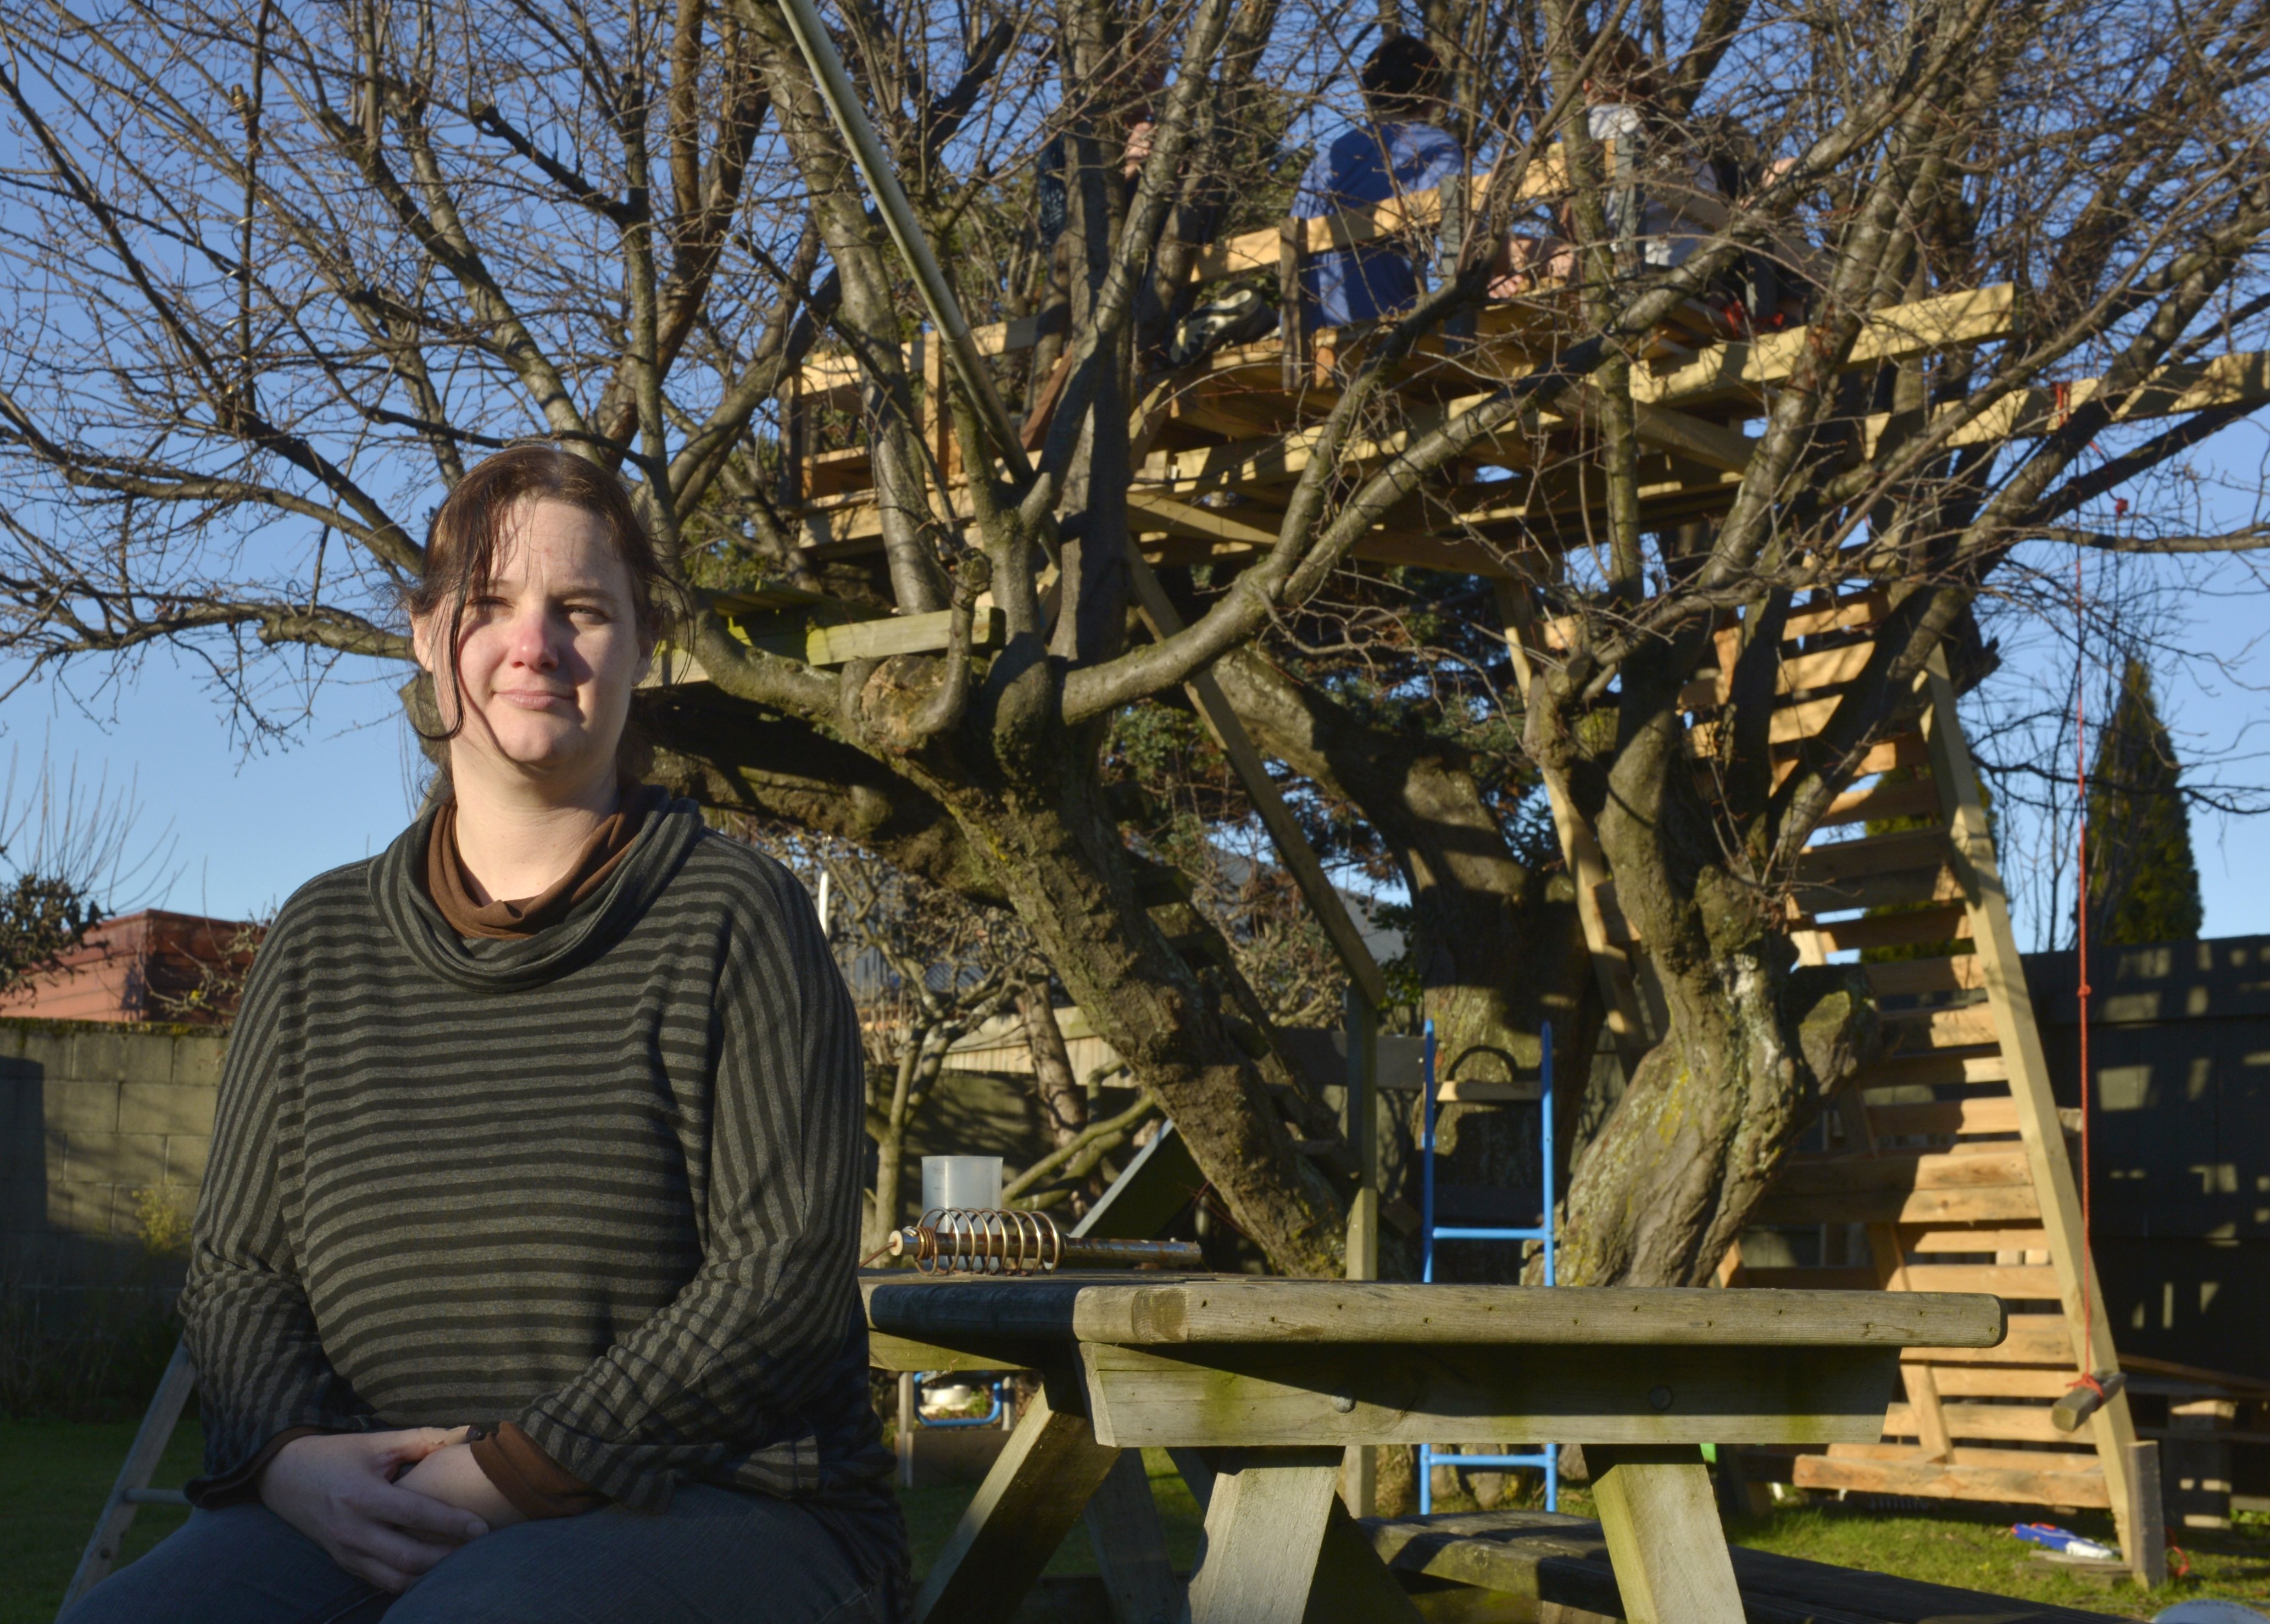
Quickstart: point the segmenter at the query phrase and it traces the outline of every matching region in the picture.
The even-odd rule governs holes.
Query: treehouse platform
[[[1859,956],[1883,1011],[1885,1056],[1831,1103],[1817,1146],[1793,1156],[1757,1224],[1866,1239],[1843,1262],[1798,1266],[1732,1250],[1719,1272],[1724,1286],[1993,1293],[2010,1307],[2010,1336],[1995,1347],[1908,1348],[1877,1440],[1795,1450],[1770,1474],[1807,1487],[2111,1510],[2137,1562],[2156,1558],[2161,1524],[2154,1465],[2118,1391],[2074,1432],[2059,1429],[2051,1410],[2081,1373],[2119,1368],[2084,1235],[2067,1126],[2055,1108],[1982,802],[1943,656],[1935,656],[1893,736],[1879,743],[1805,855],[1788,902],[1792,938],[1808,962]],[[1309,468],[1345,384],[1388,338],[1377,327],[1309,332],[1294,318],[1277,332],[1142,379],[1133,420],[1129,528],[1150,565],[1238,569],[1277,545],[1293,488]],[[1498,580],[1508,646],[1524,688],[1565,646],[1538,592],[1601,531],[1597,399],[1578,389],[1485,439],[1354,544],[1352,567],[1411,566]],[[1725,312],[1689,302],[1633,350],[1641,529],[1658,530],[1725,513],[1740,493],[1774,396],[1821,336],[1809,326],[1744,332]],[[1493,393],[1555,368],[1580,341],[1571,296],[1552,290],[1480,311],[1467,331],[1428,337],[1396,365],[1382,401],[1338,454],[1336,473],[1368,473]],[[805,567],[880,558],[882,527],[861,418],[861,376],[849,357],[820,356],[785,390],[780,488],[767,499]],[[1771,743],[1786,772],[1866,663],[1889,600],[1881,588],[1799,606],[1784,627]],[[1616,1046],[1629,1070],[1663,1027],[1649,993],[1648,950],[1616,907],[1614,879],[1581,812],[1556,794],[1553,808]],[[945,648],[947,614],[895,616],[807,591],[719,600],[748,641],[823,665]],[[1946,449],[2047,433],[2108,384],[2083,379],[1896,414],[1856,408],[1837,426],[1856,469],[1933,433]],[[1994,344],[2017,329],[2020,294],[2005,285],[1919,299],[1869,313],[1842,364],[1848,372]],[[1291,312],[1307,255],[1425,232],[1442,216],[1442,199],[1426,197],[1250,235],[1205,250],[1193,279],[1267,273]],[[2162,370],[2125,392],[2116,421],[2270,400],[2270,358],[2257,353]],[[909,353],[924,380],[935,522],[957,529],[971,515],[961,454],[940,414],[946,365],[938,345],[918,338]],[[1025,368],[1028,445],[1045,441],[1050,394],[1065,364],[1027,366],[1051,333],[1038,317],[978,330],[977,347],[1005,374]],[[1705,754],[1724,677],[1707,671],[1689,689],[1690,740]],[[1722,673],[1743,634],[1732,611],[1720,630]],[[976,646],[1001,636],[998,614],[979,614]]]

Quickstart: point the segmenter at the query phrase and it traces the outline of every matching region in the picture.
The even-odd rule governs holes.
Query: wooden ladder
[[[150,1482],[165,1453],[196,1380],[194,1368],[185,1343],[177,1343],[66,1591],[58,1616],[110,1573],[140,1506],[148,1505],[187,1506],[188,1502],[181,1490],[151,1488]]]
[[[2125,1395],[2117,1393],[2073,1434],[2055,1428],[2050,1409],[2081,1370],[2117,1370],[2118,1355],[2083,1232],[2073,1169],[2016,945],[1979,789],[1941,656],[1933,654],[1906,729],[1870,751],[1860,786],[1839,798],[1802,859],[1791,901],[1792,936],[1803,960],[1818,964],[1839,950],[1903,948],[1925,955],[1866,965],[1883,1015],[1884,1054],[1824,1109],[1821,1148],[1793,1153],[1754,1224],[1865,1227],[1865,1263],[1847,1268],[1746,1265],[1739,1242],[1719,1272],[1725,1285],[1991,1293],[2009,1304],[2009,1336],[1994,1349],[1910,1349],[1902,1361],[1903,1395],[1888,1405],[1883,1440],[1796,1457],[1791,1479],[1803,1487],[2110,1510],[2137,1571],[2155,1571],[2164,1553],[2154,1445],[2138,1445]],[[1788,753],[1827,724],[1841,690],[1865,665],[1886,600],[1872,590],[1789,616],[1770,740]],[[1645,949],[1613,903],[1613,879],[1582,815],[1555,795],[1553,809],[1626,1074],[1655,1034],[1643,976]],[[1506,594],[1510,641],[1523,686],[1549,654],[1520,594]],[[1688,697],[1703,730],[1724,675],[1701,682]],[[1722,671],[1731,667],[1739,634],[1721,633]]]

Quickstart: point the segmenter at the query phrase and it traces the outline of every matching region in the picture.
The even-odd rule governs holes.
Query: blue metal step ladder
[[[1434,1023],[1429,1019],[1424,1027],[1422,1175],[1421,1281],[1432,1283],[1436,1241],[1541,1242],[1545,1286],[1554,1285],[1553,1036],[1550,1022],[1542,1027],[1538,1102],[1539,1108],[1540,1217],[1535,1225],[1505,1226],[1488,1220],[1517,1215],[1517,1200],[1497,1190],[1444,1190],[1456,1217],[1487,1220],[1479,1224],[1439,1225],[1435,1150],[1438,1102],[1437,1052]],[[1432,1446],[1421,1444],[1418,1454],[1419,1506],[1421,1516],[1431,1513],[1431,1469],[1437,1463],[1465,1467],[1531,1467],[1543,1470],[1547,1512],[1557,1511],[1557,1449],[1545,1442],[1533,1452],[1493,1455],[1438,1453]]]

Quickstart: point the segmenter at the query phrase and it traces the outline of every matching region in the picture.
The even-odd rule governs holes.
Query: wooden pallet
[[[1821,1147],[1795,1153],[1754,1221],[1761,1227],[1864,1227],[1865,1256],[1845,1268],[1746,1265],[1739,1244],[1721,1269],[1726,1285],[1992,1293],[2009,1304],[2010,1335],[1986,1350],[1910,1349],[1902,1361],[1904,1395],[1888,1407],[1883,1440],[1795,1457],[1790,1476],[1803,1487],[2111,1510],[2126,1551],[2159,1551],[2157,1487],[2140,1511],[2136,1437],[2125,1397],[2117,1396],[2076,1434],[2056,1429],[2050,1408],[2082,1368],[2108,1372],[2118,1363],[2081,1225],[2066,1126],[2056,1109],[1974,770],[1940,656],[1919,685],[1912,728],[1876,746],[1861,785],[1839,799],[1800,865],[1790,907],[1800,958],[1817,964],[1838,950],[1911,946],[1934,955],[1871,964],[1866,972],[1884,1012],[1884,1054],[1824,1111]],[[1865,662],[1881,597],[1865,593],[1790,616],[1773,739],[1792,748],[1824,725],[1843,681]],[[1634,1062],[1654,1035],[1641,943],[1613,903],[1613,879],[1576,811],[1554,806],[1616,1040]],[[1517,612],[1510,635],[1524,686],[1554,638],[1524,627]],[[1717,694],[1707,681],[1690,698],[1702,730]],[[2083,1299],[2095,1303],[2083,1347]],[[1911,826],[1860,834],[1871,823]]]

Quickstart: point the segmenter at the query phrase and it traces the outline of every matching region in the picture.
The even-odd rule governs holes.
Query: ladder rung
[[[1799,884],[1824,885],[1869,876],[1918,871],[1934,871],[1947,862],[1950,849],[1946,833],[1935,827],[1902,831],[1822,843],[1806,848],[1797,859],[1796,878]]]
[[[1881,997],[1970,992],[1985,987],[1983,961],[1974,954],[1954,957],[1909,960],[1871,964],[1864,968],[1873,992]]]
[[[1436,1094],[1437,1103],[1489,1104],[1537,1102],[1542,1100],[1542,1085],[1538,1079],[1517,1080],[1449,1079],[1441,1085]]]
[[[1911,945],[1969,939],[1968,907],[1960,903],[1922,908],[1911,911],[1808,925],[1825,938],[1823,946],[1829,951]]]
[[[1936,785],[1926,777],[1919,782],[1913,781],[1848,792],[1834,802],[1821,821],[1822,827],[1870,820],[1912,817],[1928,818],[1937,824],[1941,811]]]

